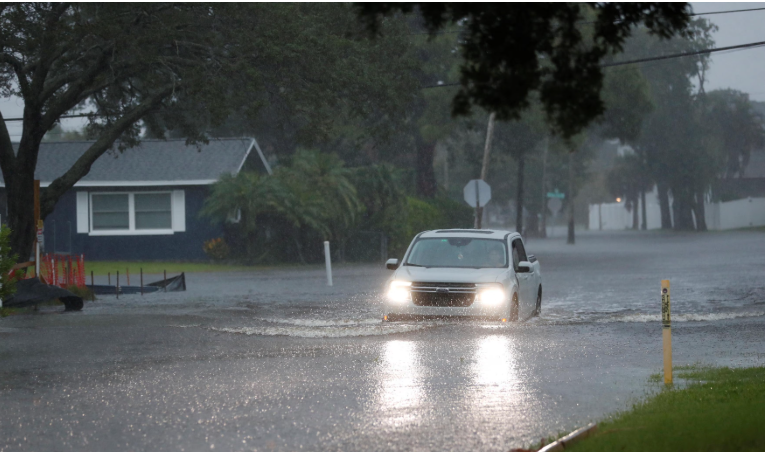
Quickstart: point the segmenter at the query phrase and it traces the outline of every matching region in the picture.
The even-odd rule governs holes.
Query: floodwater
[[[60,308],[46,308],[37,314],[0,318],[0,450],[243,450],[504,450],[537,442],[541,437],[570,430],[624,408],[659,387],[648,382],[649,375],[662,369],[659,280],[671,280],[674,364],[765,365],[765,232],[688,234],[624,232],[580,235],[574,247],[560,239],[530,240],[526,248],[540,259],[543,275],[543,316],[520,324],[454,321],[381,323],[380,291],[389,274],[381,265],[348,265],[335,268],[335,287],[327,287],[323,268],[315,267],[249,272],[187,274],[188,292],[100,298],[78,313],[62,313]]]

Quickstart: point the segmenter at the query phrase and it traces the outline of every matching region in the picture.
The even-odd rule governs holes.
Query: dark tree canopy
[[[96,140],[72,167],[41,191],[41,218],[51,212],[59,198],[90,170],[91,165],[110,148],[120,152],[136,144],[145,130],[154,137],[181,136],[192,142],[206,140],[212,130],[223,127],[234,111],[243,122],[273,117],[273,127],[283,127],[288,117],[294,137],[307,130],[316,137],[336,126],[338,110],[348,117],[396,118],[416,86],[405,60],[392,54],[408,36],[391,31],[400,38],[370,42],[351,5],[286,4],[80,3],[19,3],[0,5],[0,96],[19,96],[24,102],[22,133],[16,152],[0,114],[0,162],[8,198],[8,218],[13,248],[21,257],[29,254],[34,238],[32,186],[40,142],[64,115],[85,111],[91,116],[87,135]],[[382,68],[400,75],[381,79]]]
[[[600,93],[603,83],[602,59],[620,51],[624,42],[638,25],[643,25],[653,34],[666,38],[682,33],[689,21],[690,8],[687,3],[595,3],[587,4],[567,3],[410,3],[403,4],[367,3],[358,5],[361,17],[366,20],[371,30],[376,31],[379,18],[399,11],[406,13],[418,9],[430,33],[435,34],[450,23],[461,27],[461,51],[464,59],[460,71],[460,88],[453,101],[453,114],[467,115],[475,105],[496,113],[499,120],[518,119],[522,111],[529,107],[530,93],[537,92],[552,126],[565,137],[570,137],[582,130],[593,120],[603,114],[605,108]],[[585,26],[592,26],[593,32],[586,35],[581,30]]]

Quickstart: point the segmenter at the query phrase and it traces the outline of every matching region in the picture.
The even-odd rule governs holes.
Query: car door
[[[535,288],[533,287],[534,279],[534,273],[522,273],[518,272],[518,263],[524,261],[529,261],[522,241],[519,237],[512,241],[512,253],[514,270],[518,279],[519,289],[519,302],[520,306],[519,313],[519,317],[523,319],[531,315],[536,299],[534,292]]]

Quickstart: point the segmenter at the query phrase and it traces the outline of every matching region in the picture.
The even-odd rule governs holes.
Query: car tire
[[[518,295],[516,292],[513,296],[511,303],[509,320],[512,322],[518,322],[519,318],[519,300]]]
[[[535,317],[537,317],[541,315],[542,303],[542,287],[540,286],[538,290],[538,294],[535,309],[533,315]]]

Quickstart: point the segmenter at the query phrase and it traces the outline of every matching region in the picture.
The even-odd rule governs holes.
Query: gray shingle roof
[[[89,173],[78,182],[75,186],[166,185],[201,185],[213,183],[224,173],[237,174],[254,144],[253,138],[210,139],[210,144],[186,145],[184,140],[145,140],[138,146],[121,153],[114,151],[107,152],[94,162]],[[63,174],[91,145],[93,141],[76,141],[72,142],[41,142],[35,177],[44,186]],[[0,182],[4,184],[0,174]]]

